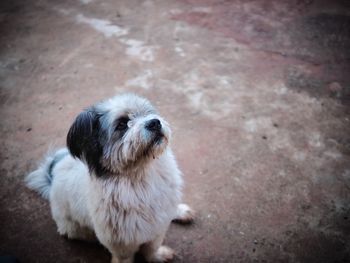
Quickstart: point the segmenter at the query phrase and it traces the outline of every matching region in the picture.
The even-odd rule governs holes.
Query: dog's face
[[[137,169],[142,168],[163,152],[167,146],[170,138],[170,130],[167,122],[162,119],[150,103],[146,99],[130,94],[117,96],[97,104],[84,111],[78,116],[68,132],[67,141],[67,145],[72,155],[86,162],[90,170],[98,176],[109,174],[120,174]]]

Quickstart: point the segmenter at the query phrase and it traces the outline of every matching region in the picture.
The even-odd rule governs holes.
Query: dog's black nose
[[[151,119],[153,120],[149,120],[146,124],[145,127],[150,131],[160,131],[162,126],[161,127],[161,122],[157,119]]]

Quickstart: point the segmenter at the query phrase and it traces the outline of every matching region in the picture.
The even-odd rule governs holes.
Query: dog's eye
[[[115,130],[120,131],[126,130],[128,128],[128,124],[129,118],[125,117],[123,117],[119,119],[117,124]]]

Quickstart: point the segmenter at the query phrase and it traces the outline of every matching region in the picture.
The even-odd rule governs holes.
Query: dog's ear
[[[88,145],[94,132],[93,132],[95,120],[95,115],[93,111],[89,110],[85,110],[77,116],[68,133],[67,138],[67,145],[69,150],[71,154],[75,157],[81,158],[86,151],[86,147],[90,148]]]
[[[93,108],[91,108],[84,111],[78,115],[71,127],[68,133],[67,138],[67,146],[72,156],[80,159],[86,161],[87,164],[90,170],[97,170],[101,169],[100,160],[102,153],[102,147],[100,141],[100,131],[99,116]]]

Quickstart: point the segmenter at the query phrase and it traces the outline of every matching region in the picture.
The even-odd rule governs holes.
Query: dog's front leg
[[[164,233],[160,235],[154,240],[150,242],[146,243],[141,246],[140,251],[143,255],[147,262],[159,262],[157,263],[163,262],[167,262],[173,259],[175,253],[172,249],[166,246],[162,245],[166,232],[164,232]]]
[[[112,229],[98,227],[102,225],[103,224],[98,224],[100,225],[95,225],[95,229],[96,235],[101,244],[107,248],[111,254],[112,256],[111,263],[131,263],[133,262],[134,254],[138,251],[139,247],[139,245],[134,245],[130,244],[128,245],[124,245],[116,240]]]
[[[133,246],[129,245],[131,246],[109,246],[108,248],[112,255],[111,263],[132,263],[134,258],[134,255],[137,251],[138,250],[138,246]]]
[[[111,263],[133,263],[133,257],[131,257],[123,259],[118,257],[119,256],[114,256],[112,255]]]
[[[133,257],[123,258],[117,257],[119,256],[114,256],[112,255],[111,263],[133,263]]]

